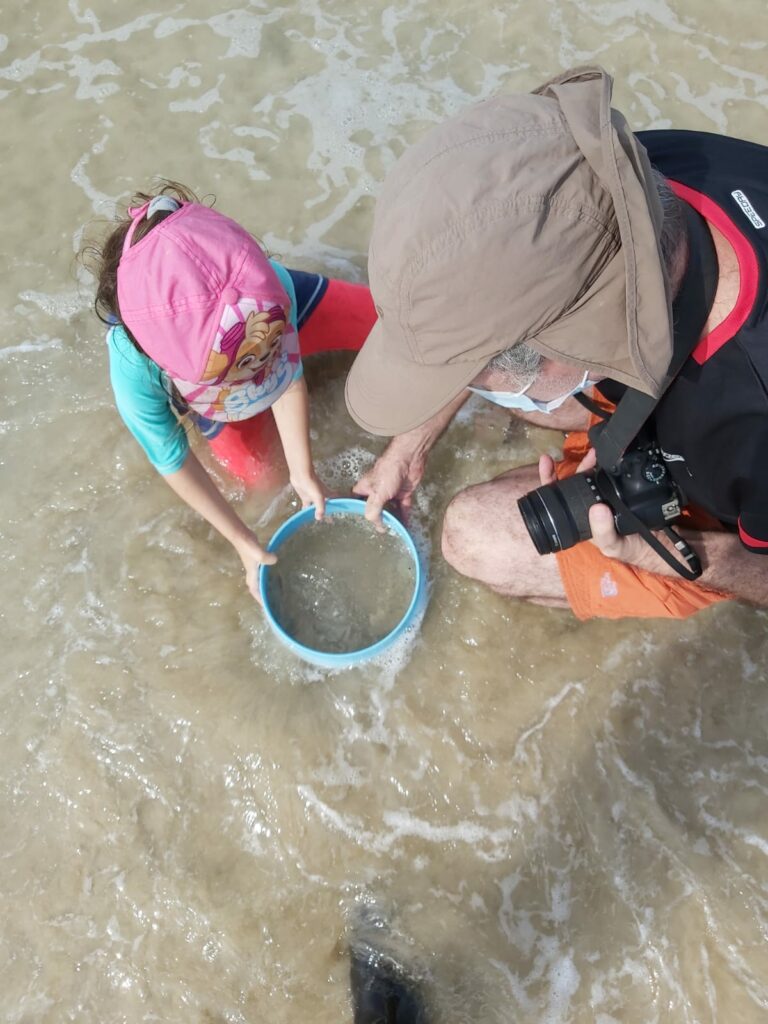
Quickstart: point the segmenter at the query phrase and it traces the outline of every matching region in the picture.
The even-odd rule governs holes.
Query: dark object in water
[[[354,1024],[428,1024],[420,983],[409,975],[392,959],[366,945],[351,949],[350,980],[354,1011]]]

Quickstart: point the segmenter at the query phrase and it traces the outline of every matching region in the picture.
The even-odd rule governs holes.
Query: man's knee
[[[474,487],[460,492],[451,500],[444,514],[441,544],[443,556],[450,565],[459,572],[468,576],[474,575],[473,568],[477,560],[479,549],[483,547],[482,532],[477,529],[477,516],[482,513],[482,504],[478,499]]]
[[[442,534],[442,551],[447,562],[458,572],[507,592],[513,566],[521,567],[529,558],[531,545],[522,535],[524,529],[517,510],[517,496],[524,490],[515,488],[512,480],[505,480],[504,486],[491,482],[470,487],[455,496],[446,510]]]
[[[564,603],[565,595],[554,555],[539,557],[524,525],[517,506],[517,499],[539,484],[535,467],[523,467],[494,480],[468,488],[455,496],[446,510],[442,535],[442,549],[445,559],[458,572],[487,585],[502,594],[551,603]]]

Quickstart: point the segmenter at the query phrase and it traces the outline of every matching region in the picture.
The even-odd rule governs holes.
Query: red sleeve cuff
[[[763,539],[752,536],[745,528],[740,518],[738,524],[739,535],[742,542],[750,551],[763,554],[768,554],[768,539]]]

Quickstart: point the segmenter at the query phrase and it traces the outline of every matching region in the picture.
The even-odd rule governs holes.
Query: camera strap
[[[622,456],[662,398],[664,393],[684,364],[700,337],[713,303],[717,286],[719,269],[714,244],[705,220],[688,203],[682,202],[688,236],[689,250],[688,264],[679,292],[673,303],[673,354],[661,392],[656,398],[629,387],[619,401],[613,414],[602,422],[593,426],[589,432],[590,441],[596,452],[598,465],[611,473],[617,472]],[[580,402],[595,412],[588,398]],[[576,395],[580,401],[584,396]]]
[[[589,430],[589,439],[596,451],[597,464],[611,474],[620,473],[620,464],[625,452],[636,437],[691,353],[701,335],[713,303],[717,287],[719,267],[713,241],[705,220],[687,203],[683,203],[689,246],[689,259],[682,284],[673,304],[673,354],[661,392],[656,398],[634,389],[627,389],[619,401],[613,414],[609,415],[587,396],[576,394],[581,404],[603,419]],[[676,558],[616,494],[611,496],[610,504],[634,529],[671,569],[687,580],[696,581],[703,572],[699,556],[678,533],[669,526],[661,528],[687,565]]]
[[[610,503],[614,511],[621,513],[623,519],[634,527],[634,532],[640,535],[646,542],[662,559],[667,565],[686,580],[694,581],[700,577],[703,571],[700,558],[691,546],[670,526],[663,527],[662,531],[672,542],[687,564],[685,565],[673,555],[668,550],[642,520],[633,513],[618,495],[613,494]]]

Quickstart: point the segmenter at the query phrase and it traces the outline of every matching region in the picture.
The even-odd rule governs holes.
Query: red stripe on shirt
[[[698,364],[703,364],[740,330],[748,317],[756,299],[758,286],[758,265],[755,253],[749,240],[738,228],[719,205],[703,194],[670,178],[670,184],[676,194],[691,205],[695,210],[723,234],[735,250],[739,268],[739,292],[735,305],[724,321],[708,334],[702,336],[691,354]]]

